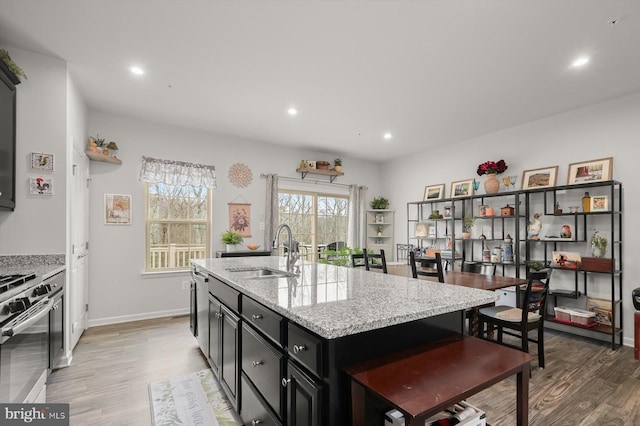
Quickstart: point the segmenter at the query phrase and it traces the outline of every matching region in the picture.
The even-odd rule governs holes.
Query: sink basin
[[[296,274],[289,272],[276,269],[269,268],[263,267],[239,267],[237,268],[229,268],[228,271],[236,273],[243,278],[266,278],[273,277],[277,278],[286,277],[295,277]]]

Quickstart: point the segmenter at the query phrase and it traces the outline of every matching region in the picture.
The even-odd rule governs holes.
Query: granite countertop
[[[0,275],[11,274],[23,274],[32,272],[36,272],[36,279],[41,280],[46,279],[56,274],[65,270],[65,255],[12,255],[10,256],[0,256]]]
[[[286,257],[273,257],[230,258],[191,260],[194,265],[291,320],[327,339],[331,339],[408,322],[472,307],[495,302],[497,296],[493,292],[367,271],[362,268],[350,268],[325,264],[298,262],[299,272],[295,277],[267,277],[249,278],[247,273],[229,271],[238,268],[265,267],[286,271]]]

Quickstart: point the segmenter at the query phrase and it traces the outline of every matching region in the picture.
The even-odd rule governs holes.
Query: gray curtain
[[[365,203],[367,187],[354,185],[350,185],[349,190],[349,200],[348,215],[349,221],[348,225],[347,246],[351,248],[366,248],[366,222],[366,216]]]
[[[266,185],[265,216],[265,223],[264,244],[265,250],[270,249],[272,245],[275,231],[279,224],[279,213],[278,190],[278,174],[265,174]]]

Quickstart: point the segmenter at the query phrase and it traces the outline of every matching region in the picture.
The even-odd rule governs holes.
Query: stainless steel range
[[[9,274],[0,276],[0,402],[8,403],[39,402],[38,397],[43,403],[45,384],[49,360],[49,320],[50,300],[48,295],[53,289],[51,285],[42,283],[34,272],[23,274]]]

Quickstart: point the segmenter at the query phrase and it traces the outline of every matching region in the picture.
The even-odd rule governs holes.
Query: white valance
[[[163,160],[143,156],[139,180],[144,182],[157,183],[163,183],[176,186],[189,185],[203,187],[211,189],[216,189],[216,183],[215,166],[190,163],[186,162],[170,160]]]

